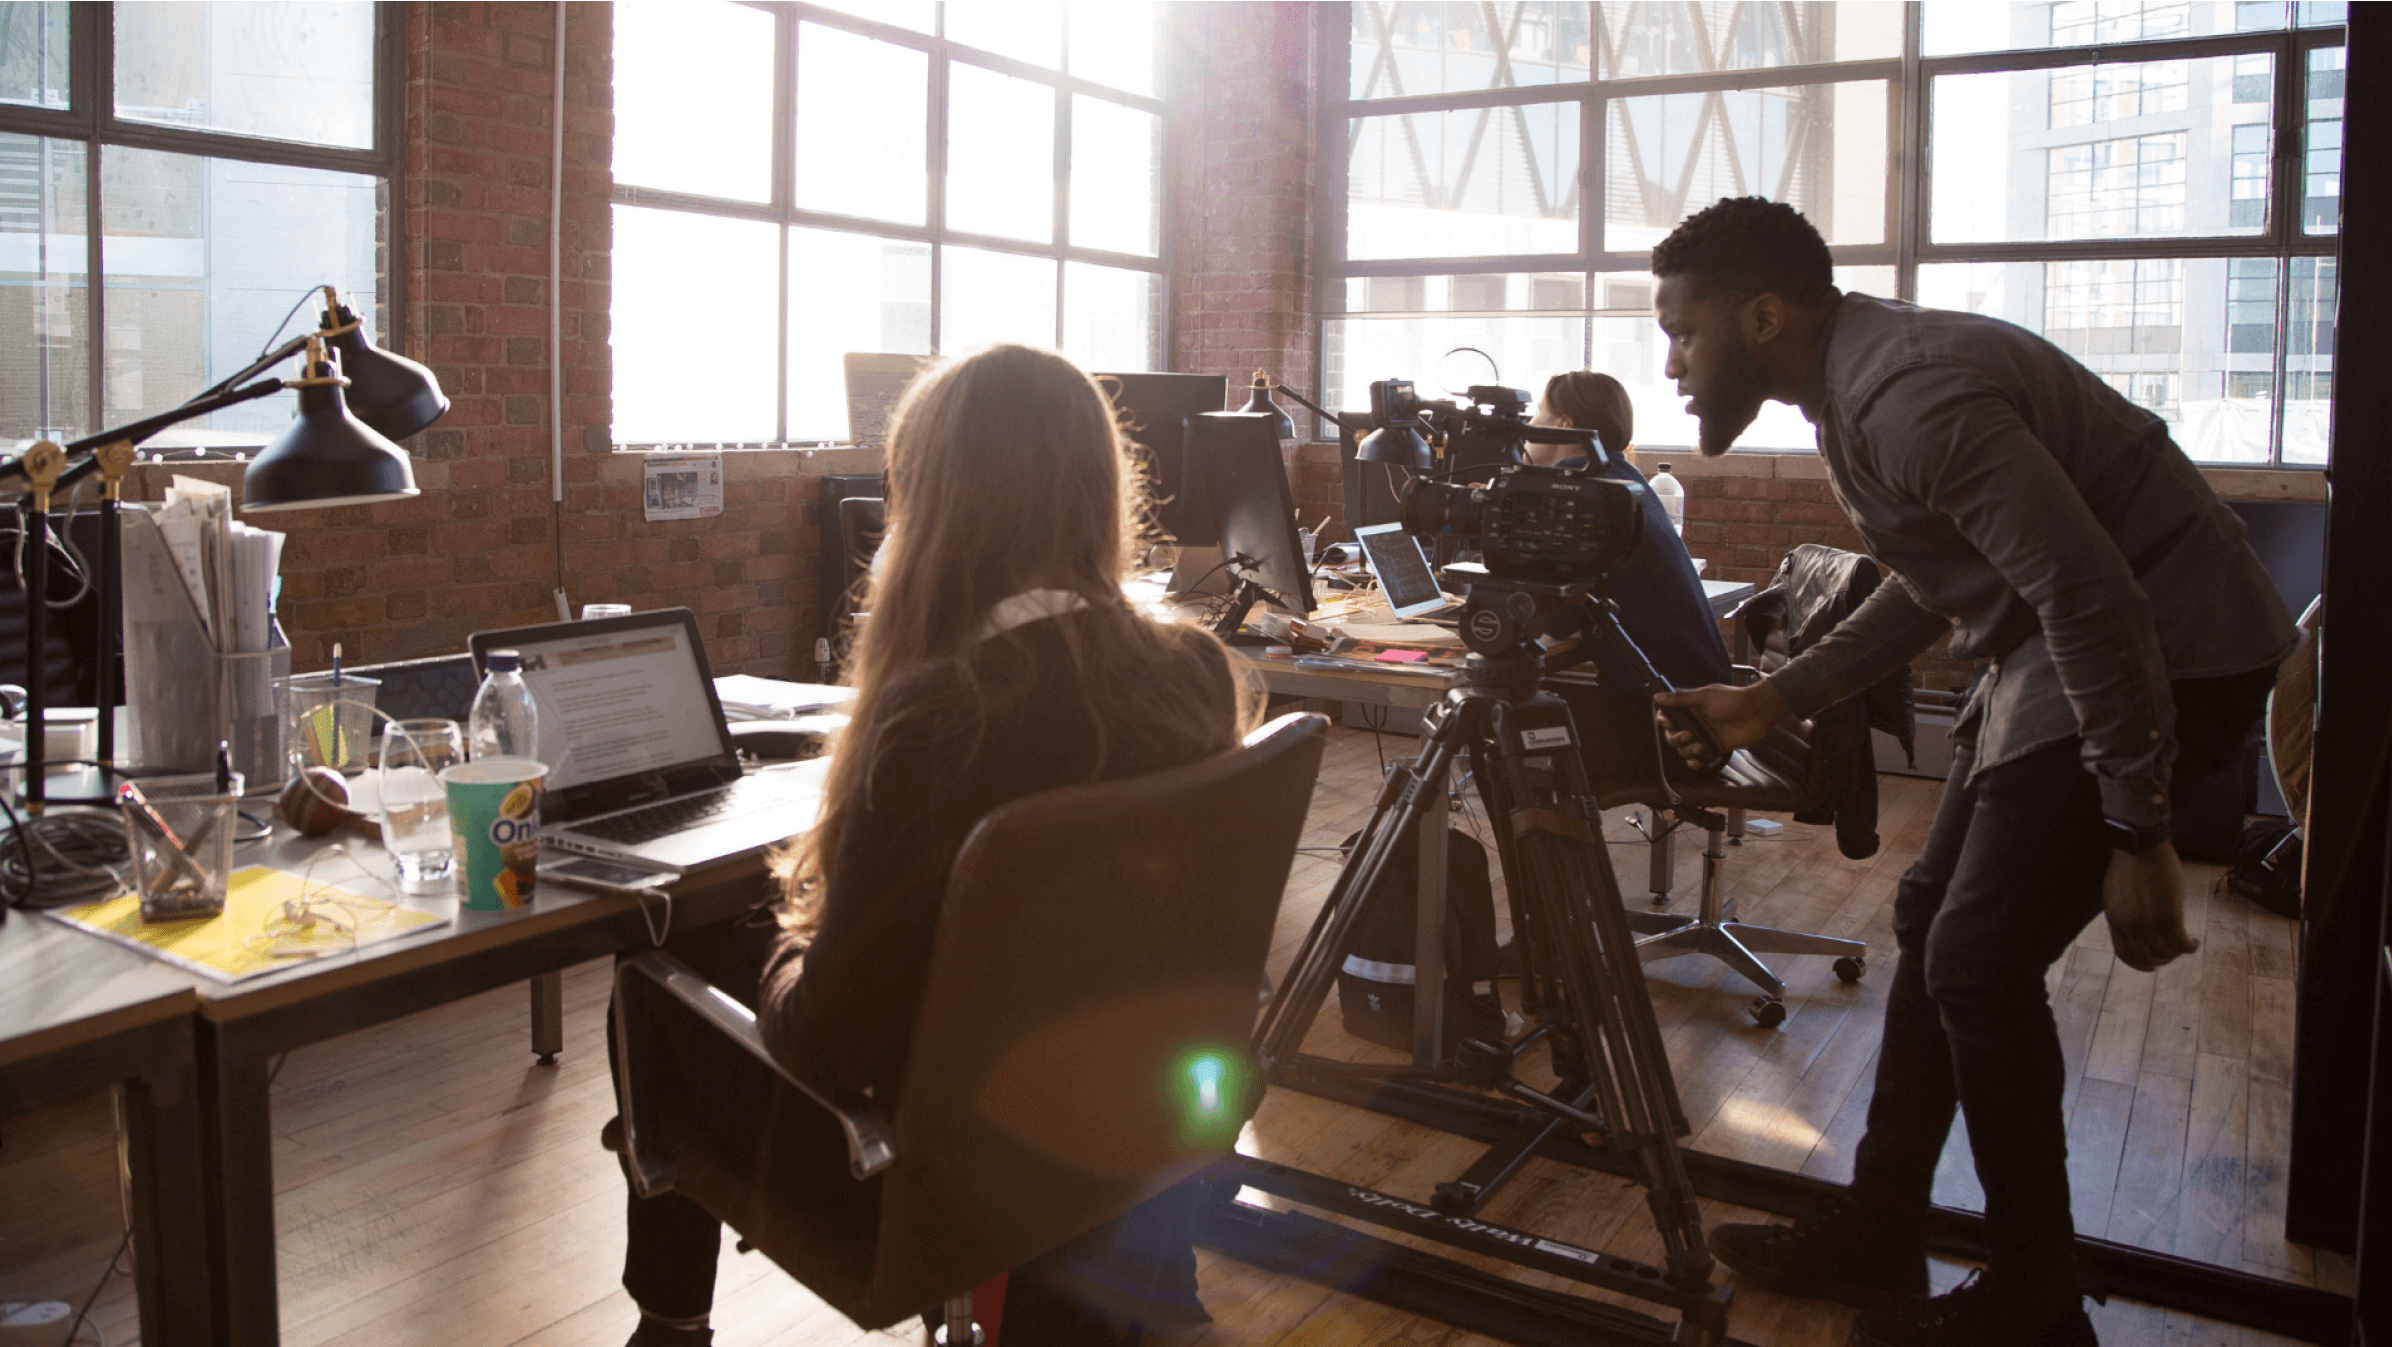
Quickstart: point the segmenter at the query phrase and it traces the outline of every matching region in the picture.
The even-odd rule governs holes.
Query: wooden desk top
[[[34,912],[14,911],[0,927],[0,1069],[99,1041],[125,1030],[190,1014],[198,1003],[193,978],[158,961],[111,944]]]

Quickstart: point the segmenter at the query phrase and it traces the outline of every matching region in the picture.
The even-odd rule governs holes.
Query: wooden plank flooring
[[[522,989],[492,993],[290,1054],[272,1087],[284,1340],[293,1344],[616,1344],[635,1318],[620,1288],[622,1178],[595,1138],[613,1109],[602,1044],[608,966],[592,962],[566,975],[566,1054],[555,1069],[532,1065]],[[2349,1261],[2282,1240],[2295,943],[2291,924],[2213,890],[2215,867],[2188,866],[2188,926],[2205,941],[2200,954],[2150,976],[2117,965],[2097,921],[2050,976],[2068,1067],[2072,1191],[2082,1232],[2347,1292]],[[1714,961],[1690,955],[1651,966],[1649,979],[1697,1149],[1842,1180],[1865,1122],[1892,954],[1892,888],[1932,819],[1937,783],[1884,777],[1878,856],[1847,861],[1828,830],[1797,825],[1733,849],[1728,868],[1742,920],[1867,939],[1873,968],[1857,986],[1838,983],[1823,956],[1771,960],[1789,986],[1787,1023],[1762,1031],[1744,1015],[1751,991]],[[110,1107],[104,1095],[0,1124],[0,1295],[82,1300],[102,1274],[121,1234]],[[1442,1133],[1276,1090],[1246,1133],[1248,1151],[1418,1198],[1471,1163],[1477,1149]],[[1479,1344],[1489,1340],[1202,1252],[1201,1284],[1216,1319],[1205,1344]],[[1639,1190],[1618,1180],[1535,1161],[1487,1215],[1585,1245],[1657,1262],[1660,1250]],[[913,1338],[860,1332],[762,1260],[725,1244],[714,1322],[723,1347],[834,1347]],[[1367,818],[1385,752],[1402,753],[1406,741],[1338,729],[1323,769],[1304,845],[1330,849]],[[2093,1313],[2109,1347],[2261,1347],[2287,1340],[2115,1300]],[[1737,1296],[1733,1332],[1759,1347],[1823,1347],[1844,1342],[1849,1311],[1746,1289]],[[1297,857],[1271,958],[1284,971],[1339,868],[1323,849]],[[112,1345],[137,1340],[130,1282],[108,1280],[93,1314]],[[1616,814],[1605,829],[1633,902],[1641,906],[1647,844]],[[1938,1171],[1938,1200],[1972,1207],[1982,1200],[1959,1134]],[[1316,1052],[1386,1061],[1391,1055],[1345,1036],[1331,1004],[1307,1043]],[[1675,910],[1691,911],[1700,879],[1699,837],[1680,831]],[[1706,1201],[1705,1222],[1761,1219],[1748,1210]],[[1935,1275],[1946,1286],[1966,1270],[1947,1263]]]

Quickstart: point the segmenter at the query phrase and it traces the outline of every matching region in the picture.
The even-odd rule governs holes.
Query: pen
[[[232,786],[233,768],[228,742],[220,740],[216,754],[215,768],[216,788],[218,794],[229,794]]]
[[[338,687],[343,683],[342,666],[342,646],[337,642],[332,645],[330,664],[330,681],[333,686]]]

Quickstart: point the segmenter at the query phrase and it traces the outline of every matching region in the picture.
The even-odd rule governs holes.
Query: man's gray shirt
[[[1878,560],[1894,573],[1843,625],[1769,679],[1797,715],[1808,715],[1871,683],[1951,631],[1954,656],[1995,661],[1967,715],[1979,715],[1976,766],[1981,770],[2077,735],[2086,766],[2098,776],[2105,816],[2138,827],[2165,822],[2175,745],[2169,681],[2240,674],[2280,662],[2298,639],[2292,620],[2235,517],[2168,435],[2165,424],[2040,337],[2001,320],[1846,294],[1831,309],[1802,401],[1840,503]]]

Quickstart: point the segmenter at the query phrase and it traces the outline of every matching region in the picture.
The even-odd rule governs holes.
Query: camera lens
[[[1457,484],[1429,481],[1416,481],[1402,503],[1402,521],[1405,531],[1418,536],[1435,536],[1450,533],[1473,539],[1479,534],[1483,502],[1477,489]]]

